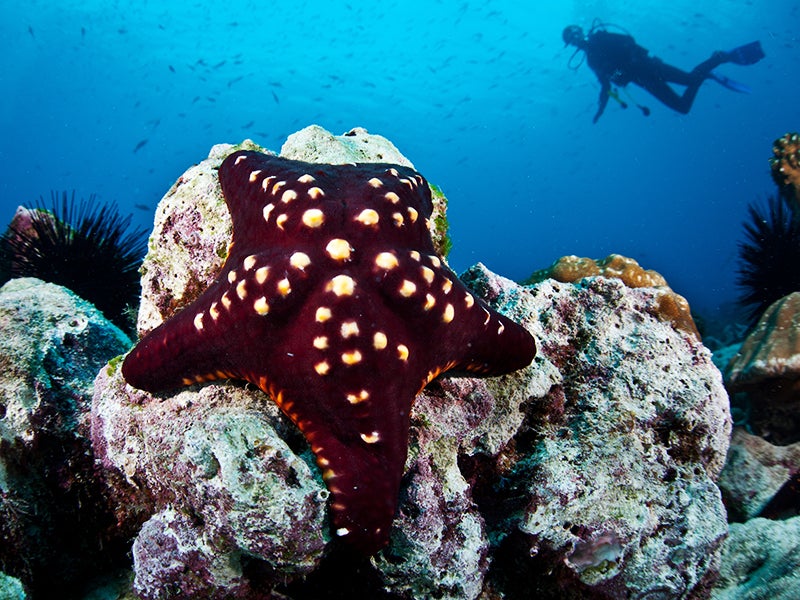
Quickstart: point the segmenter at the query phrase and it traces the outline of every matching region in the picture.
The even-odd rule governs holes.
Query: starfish
[[[334,533],[365,554],[372,554],[387,544],[408,449],[409,414],[414,397],[434,378],[448,370],[486,376],[503,374],[530,365],[536,351],[534,339],[524,328],[489,308],[465,287],[434,250],[429,231],[432,208],[431,191],[424,178],[411,168],[384,163],[337,165],[307,163],[249,151],[237,151],[226,158],[219,168],[219,180],[232,218],[233,232],[228,256],[217,278],[198,298],[145,336],[123,361],[122,373],[129,385],[151,392],[163,392],[188,385],[222,379],[246,380],[267,393],[299,428],[311,447],[331,496],[330,509]]]

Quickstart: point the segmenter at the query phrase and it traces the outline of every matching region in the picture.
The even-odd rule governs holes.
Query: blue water
[[[155,205],[183,170],[204,158],[213,144],[250,138],[277,152],[287,135],[314,122],[339,135],[358,125],[392,140],[429,180],[440,186],[448,197],[453,248],[449,262],[459,271],[478,261],[516,280],[568,253],[599,258],[617,251],[661,272],[697,311],[711,311],[736,298],[737,245],[748,203],[774,193],[767,162],[774,138],[800,127],[800,4],[797,0],[591,1],[534,2],[530,0],[341,2],[337,1],[193,2],[81,0],[77,1],[5,3],[0,28],[3,50],[0,60],[0,163],[0,223],[8,223],[17,204],[30,203],[58,188],[115,201],[149,231]],[[638,88],[630,87],[634,101],[652,108],[650,118],[611,102],[598,125],[591,125],[599,86],[586,64],[574,72],[567,67],[572,50],[563,48],[560,31],[571,22],[588,28],[595,17],[623,26],[654,55],[688,70],[712,52],[760,39],[768,57],[753,67],[725,65],[718,71],[749,85],[752,95],[737,94],[707,81],[689,115],[673,113]]]

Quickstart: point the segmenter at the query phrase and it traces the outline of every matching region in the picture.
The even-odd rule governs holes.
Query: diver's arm
[[[596,113],[593,118],[593,124],[596,124],[599,119],[603,113],[605,109],[609,99],[611,89],[609,80],[601,80],[601,88],[598,100],[598,109]]]

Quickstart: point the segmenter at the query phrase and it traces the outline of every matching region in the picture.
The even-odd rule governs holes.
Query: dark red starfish
[[[132,386],[156,393],[199,382],[230,378],[246,380],[263,389],[298,426],[310,444],[332,496],[330,506],[335,533],[365,553],[372,554],[387,543],[407,453],[410,408],[416,394],[437,375],[451,369],[482,375],[500,375],[528,365],[535,355],[535,341],[525,329],[487,307],[467,289],[435,253],[430,237],[431,193],[425,180],[412,169],[388,164],[333,165],[306,163],[242,150],[227,157],[219,169],[220,183],[233,220],[233,238],[229,256],[216,281],[195,301],[143,338],[123,362],[123,376]]]

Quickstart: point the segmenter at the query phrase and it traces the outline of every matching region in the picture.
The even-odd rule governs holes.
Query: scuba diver
[[[727,52],[717,51],[689,72],[676,68],[649,54],[648,50],[637,44],[632,36],[627,33],[614,33],[607,31],[603,23],[594,23],[587,36],[578,25],[569,25],[563,31],[562,35],[565,45],[577,47],[570,64],[579,51],[583,50],[588,65],[594,71],[601,85],[597,111],[593,118],[595,124],[603,113],[610,98],[614,98],[625,109],[628,105],[620,98],[617,88],[633,83],[646,90],[666,106],[682,114],[688,113],[702,83],[710,78],[731,90],[748,93],[749,88],[724,76],[713,73],[713,69],[724,63],[751,65],[762,59],[765,55],[758,40]],[[668,83],[686,86],[681,96]],[[649,108],[643,105],[635,104],[647,117],[650,113]],[[569,66],[575,70],[580,66],[580,61],[575,67]]]

